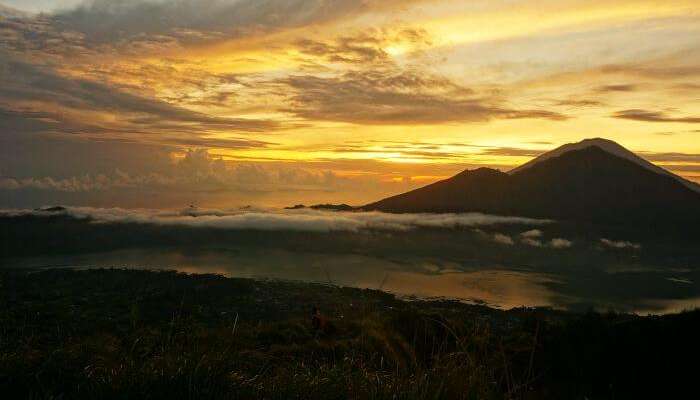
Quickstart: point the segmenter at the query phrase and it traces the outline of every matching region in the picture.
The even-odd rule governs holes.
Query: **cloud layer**
[[[393,195],[479,165],[507,169],[562,143],[578,141],[593,130],[635,150],[658,150],[649,156],[691,179],[698,179],[697,147],[689,127],[698,123],[697,97],[700,56],[697,5],[690,0],[598,2],[528,2],[449,0],[11,0],[2,4],[44,14],[29,14],[0,7],[0,159],[0,203],[17,206],[58,203],[106,206],[114,204],[151,206],[138,190],[173,200],[162,208],[197,203],[213,207],[248,203],[278,205],[288,202],[362,202]],[[195,174],[171,167],[168,158],[179,159],[189,151],[206,151],[227,167]],[[334,198],[295,192],[283,200],[278,193],[312,189],[345,193]],[[228,198],[204,203],[215,196],[196,196],[204,192],[227,193]],[[247,197],[249,191],[273,192],[277,196]],[[123,197],[113,203],[97,202],[96,197],[116,199],[116,188]],[[402,140],[401,148],[388,142]]]
[[[515,109],[504,105],[502,100],[495,97],[488,97],[443,78],[407,71],[369,69],[349,72],[334,77],[321,77],[313,75],[300,75],[287,77],[276,82],[293,90],[292,107],[287,110],[306,119],[336,121],[373,125],[396,124],[438,124],[454,122],[475,122],[496,119],[533,119],[566,120],[567,116],[553,111],[533,109]]]
[[[87,219],[94,223],[128,223],[236,230],[293,231],[319,232],[377,230],[404,231],[419,228],[446,228],[475,227],[493,225],[528,225],[532,226],[548,224],[552,221],[538,219],[498,216],[476,213],[454,214],[391,214],[376,212],[328,212],[313,210],[222,210],[188,209],[177,212],[154,210],[130,210],[117,208],[107,209],[76,207],[59,207],[61,208],[30,210],[0,210],[0,216],[5,217],[30,216],[45,217],[56,215],[64,215],[79,219]]]
[[[265,0],[180,0],[176,1],[160,0],[89,0],[79,7],[52,16],[57,22],[89,36],[91,40],[98,42],[113,42],[137,37],[170,36],[184,41],[219,40],[258,34],[266,31],[297,27],[330,21],[338,18],[351,16],[374,9],[391,6],[400,3],[395,0]]]
[[[273,130],[280,126],[277,122],[251,119],[215,117],[173,105],[163,101],[130,93],[102,83],[83,79],[61,76],[46,68],[5,58],[0,63],[0,113],[3,117],[0,127],[3,132],[55,132],[71,134],[86,133],[96,134],[117,133],[180,133],[180,139],[196,138],[197,134],[211,130],[222,130],[244,132]],[[104,114],[112,114],[120,116],[117,122],[104,120]],[[43,111],[32,111],[30,106],[43,103]],[[77,113],[93,115],[87,120],[78,117],[70,118]],[[245,146],[246,142],[240,139],[240,144]],[[253,145],[261,145],[262,143],[249,142]]]
[[[665,122],[688,123],[700,123],[700,117],[692,116],[685,116],[681,117],[675,116],[670,116],[663,112],[640,109],[630,109],[619,111],[613,114],[614,118],[633,120],[647,122]]]

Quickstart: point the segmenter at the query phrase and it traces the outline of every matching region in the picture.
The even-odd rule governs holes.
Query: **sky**
[[[700,181],[700,2],[696,0],[664,1],[482,0],[0,0],[0,207],[32,207],[50,204],[166,208],[195,204],[210,207],[254,205],[274,206],[332,202],[359,205],[443,179],[463,170],[485,166],[506,171],[560,145],[593,137],[612,139],[649,160],[691,180]]]

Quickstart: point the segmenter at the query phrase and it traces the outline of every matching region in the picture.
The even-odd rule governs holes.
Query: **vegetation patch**
[[[477,399],[574,398],[587,399],[669,397],[693,387],[696,337],[700,323],[700,311],[658,317],[644,317],[623,314],[573,313],[544,309],[516,309],[505,311],[448,301],[403,301],[383,292],[304,283],[223,278],[219,276],[116,269],[80,270],[0,270],[0,389],[8,398],[173,399],[258,399]],[[312,322],[314,314],[323,319],[322,324]]]

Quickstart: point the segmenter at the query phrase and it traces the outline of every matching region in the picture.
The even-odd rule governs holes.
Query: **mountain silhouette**
[[[700,221],[700,189],[697,185],[648,162],[616,143],[605,139],[588,139],[578,143],[566,145],[540,156],[508,173],[486,168],[464,171],[452,177],[415,190],[363,206],[361,209],[400,213],[437,212],[473,212],[595,222],[681,222]]]
[[[583,149],[592,146],[597,146],[609,153],[628,160],[651,171],[664,175],[670,176],[692,190],[700,193],[700,185],[672,173],[642,158],[615,142],[607,139],[599,138],[582,140],[582,142],[566,144],[558,148],[543,154],[528,162],[508,172],[510,175],[526,169],[540,162],[553,157],[559,156],[570,151]]]

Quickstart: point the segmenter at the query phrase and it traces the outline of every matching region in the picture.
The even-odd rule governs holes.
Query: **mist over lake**
[[[697,267],[698,254],[690,239],[686,247],[676,239],[673,244],[677,250],[670,256],[665,250],[667,243],[644,232],[619,230],[608,231],[542,219],[498,216],[474,213],[454,214],[399,214],[267,209],[236,209],[134,210],[58,207],[38,210],[5,210],[0,212],[3,223],[3,265],[7,267],[36,268],[122,268],[174,270],[190,273],[213,273],[233,277],[291,280],[384,290],[406,298],[431,298],[452,299],[507,309],[518,307],[545,307],[584,311],[588,309],[624,311],[644,314],[677,312],[700,305],[700,271]],[[23,251],[30,244],[32,251]]]

